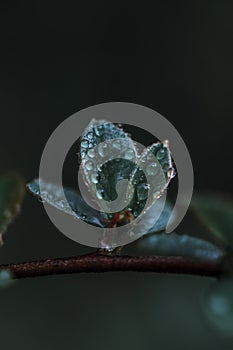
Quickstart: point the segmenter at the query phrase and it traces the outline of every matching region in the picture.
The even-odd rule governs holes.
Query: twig
[[[165,256],[108,256],[98,253],[93,253],[91,254],[73,257],[49,259],[45,260],[19,263],[14,264],[0,265],[0,269],[9,269],[17,279],[18,278],[34,277],[61,274],[66,274],[86,272],[101,272],[124,271],[150,272],[165,273],[184,274],[217,277],[222,271],[222,262],[212,262],[191,260],[183,257]]]

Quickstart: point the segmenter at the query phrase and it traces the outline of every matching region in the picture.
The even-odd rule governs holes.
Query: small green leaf
[[[213,244],[209,242],[192,236],[184,235],[178,235],[174,233],[170,234],[160,233],[162,234],[154,234],[146,235],[135,243],[128,247],[136,254],[149,255],[172,256],[183,256],[189,258],[201,260],[215,261],[223,258],[224,252]]]
[[[97,120],[93,119],[84,131],[79,143],[79,148],[78,153],[84,180],[87,186],[90,188],[95,200],[101,209],[107,212],[111,212],[111,202],[115,200],[118,195],[116,189],[117,183],[122,180],[128,180],[133,169],[136,158],[136,150],[133,142],[129,136],[119,127],[105,120]]]
[[[135,217],[137,217],[143,209],[148,210],[153,203],[158,199],[159,199],[164,192],[173,176],[174,176],[174,170],[172,165],[172,161],[168,143],[168,141],[161,143],[155,143],[145,149],[142,154],[141,154],[136,166],[133,171],[130,179],[133,185],[134,189],[134,194],[132,200],[129,205],[130,210],[131,210]]]
[[[43,192],[40,191],[39,183],[39,179],[36,179],[28,184],[27,187],[31,193],[37,196],[55,208],[77,219],[81,219],[86,222],[99,227],[106,227],[107,218],[106,214],[91,207],[84,201],[80,193],[72,189],[68,188],[63,188],[64,193],[66,197],[68,204],[62,200],[62,189],[55,184],[43,182]]]
[[[196,194],[193,198],[191,204],[191,208],[199,220],[207,229],[210,232],[218,239],[219,239],[229,246],[233,247],[233,199],[226,195],[218,193],[208,193],[206,194]]]
[[[12,221],[17,214],[19,213],[21,204],[23,199],[25,190],[25,186],[24,182],[22,178],[19,174],[15,173],[9,173],[0,176],[0,233],[2,234],[6,231],[7,227]]]

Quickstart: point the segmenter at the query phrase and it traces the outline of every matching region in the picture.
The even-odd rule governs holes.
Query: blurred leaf
[[[66,197],[68,204],[63,201],[62,194],[62,189],[55,184],[43,182],[43,192],[40,191],[39,184],[39,179],[36,179],[28,184],[27,186],[30,192],[37,196],[55,208],[77,219],[78,218],[82,220],[95,226],[102,227],[106,226],[107,217],[105,213],[96,210],[87,204],[83,199],[80,193],[72,189],[68,188],[63,188],[64,193]]]
[[[7,228],[7,226],[11,223],[15,216],[19,213],[21,204],[23,199],[25,190],[25,186],[24,182],[22,178],[19,174],[15,173],[9,173],[0,176],[0,234],[4,233]]]
[[[222,250],[211,243],[198,238],[186,235],[178,235],[174,233],[170,234],[161,233],[159,234],[153,234],[147,235],[142,238],[132,245],[132,249],[135,254],[149,255],[172,256],[182,256],[193,259],[215,261],[221,259],[225,254]]]
[[[222,278],[214,282],[205,294],[203,301],[203,308],[206,316],[210,323],[214,326],[216,330],[220,331],[223,335],[228,336],[233,336],[233,279],[228,277],[229,278]]]
[[[196,194],[193,198],[191,204],[191,208],[201,223],[218,239],[219,239],[228,245],[231,245],[233,249],[233,199],[226,195],[218,193],[209,193],[205,194]]]
[[[4,269],[0,270],[0,288],[4,288],[9,287],[13,284],[13,275],[9,269]]]

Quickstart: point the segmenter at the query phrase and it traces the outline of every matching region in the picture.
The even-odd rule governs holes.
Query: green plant
[[[172,211],[172,205],[167,201],[161,216],[154,226],[141,238],[133,243],[117,249],[99,249],[95,252],[87,255],[57,259],[52,259],[5,265],[0,266],[0,285],[4,286],[13,278],[33,277],[54,274],[87,272],[124,271],[143,271],[188,274],[210,276],[219,278],[210,291],[206,293],[204,307],[208,316],[218,328],[229,333],[233,331],[233,299],[231,294],[233,283],[232,275],[233,269],[233,242],[231,231],[233,224],[233,202],[231,198],[218,193],[211,192],[203,194],[195,194],[191,206],[191,213],[195,218],[195,222],[200,222],[202,231],[199,237],[181,232],[166,234],[164,231]],[[168,142],[156,143],[146,149],[140,156],[139,164],[152,153],[161,166],[163,181],[157,181],[152,190],[152,197],[147,202],[148,188],[145,175],[139,166],[132,161],[138,152],[130,136],[120,127],[106,121],[99,123],[94,121],[88,126],[79,142],[79,149],[78,156],[80,162],[87,153],[90,158],[82,163],[82,172],[84,180],[101,210],[97,211],[86,203],[78,190],[63,188],[69,204],[68,206],[61,200],[59,187],[55,184],[43,182],[43,192],[40,191],[38,178],[27,185],[28,190],[41,199],[57,209],[75,218],[81,219],[95,226],[105,228],[121,226],[133,221],[141,212],[145,212],[150,208],[156,209],[156,203],[166,190],[175,173],[169,148]],[[19,175],[11,173],[0,176],[0,234],[4,233],[8,225],[19,211],[24,194],[25,184]],[[107,140],[116,139],[114,147],[121,149],[126,159],[114,159],[107,165],[103,165],[99,173],[94,172],[94,147],[99,145],[98,152],[104,155],[107,151]],[[118,180],[127,179],[132,191],[131,201],[121,211],[114,213],[109,213],[109,203],[117,197],[116,187]],[[147,168],[149,176],[159,176],[152,159]]]

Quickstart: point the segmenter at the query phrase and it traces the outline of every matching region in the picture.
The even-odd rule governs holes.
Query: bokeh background
[[[231,193],[233,189],[232,174],[232,148],[233,106],[232,101],[233,63],[233,3],[229,1],[156,1],[152,2],[122,1],[23,1],[0,2],[0,104],[1,126],[0,149],[1,171],[16,169],[22,172],[27,180],[37,176],[42,150],[52,131],[67,117],[79,110],[94,104],[112,101],[123,101],[141,104],[156,110],[172,122],[179,131],[188,146],[194,165],[196,190],[211,188]],[[1,334],[0,345],[4,350],[99,349],[184,349],[232,349],[233,338],[226,338],[210,327],[202,312],[201,303],[203,292],[214,282],[208,278],[160,275],[143,273],[110,273],[51,277],[17,281],[12,288],[0,291],[1,301],[0,323]],[[66,238],[51,224],[40,202],[27,195],[20,216],[5,236],[5,246],[1,250],[0,261],[4,263],[51,257],[75,255],[91,251],[86,247],[82,247]],[[70,167],[70,175],[76,170]]]

